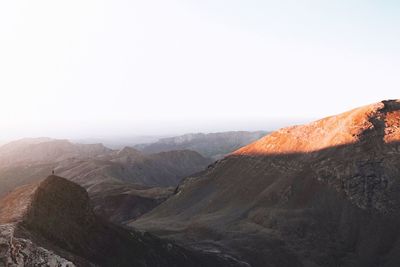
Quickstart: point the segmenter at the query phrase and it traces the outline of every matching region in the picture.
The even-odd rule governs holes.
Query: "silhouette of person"
[[[52,175],[56,174],[55,173],[53,169],[52,171]]]

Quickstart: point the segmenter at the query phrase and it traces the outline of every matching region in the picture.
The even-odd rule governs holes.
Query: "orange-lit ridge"
[[[304,125],[288,127],[281,129],[270,134],[253,143],[242,148],[232,153],[232,155],[255,155],[282,154],[302,152],[311,152],[331,147],[355,143],[358,142],[367,131],[376,131],[375,138],[382,138],[385,143],[400,141],[400,100],[391,100],[389,101],[384,101],[354,109],[350,111],[334,116],[329,117]],[[382,136],[379,135],[379,131],[383,132]]]

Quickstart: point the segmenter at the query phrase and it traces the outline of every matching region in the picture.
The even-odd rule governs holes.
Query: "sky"
[[[189,132],[208,132],[226,130],[243,130],[270,129],[339,113],[355,107],[387,99],[400,98],[400,5],[398,1],[340,0],[281,0],[277,1],[259,0],[145,0],[71,0],[65,1],[43,0],[0,1],[0,140],[30,136],[46,136],[71,138],[128,135],[159,135]]]

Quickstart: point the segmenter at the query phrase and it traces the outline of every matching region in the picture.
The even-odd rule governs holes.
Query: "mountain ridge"
[[[175,195],[130,225],[176,239],[188,244],[206,244],[212,248],[233,250],[252,266],[398,266],[400,259],[396,251],[400,251],[400,232],[396,230],[400,220],[400,175],[398,170],[400,151],[400,104],[398,100],[380,102],[321,120],[304,126],[284,128],[230,154],[199,175],[187,178],[178,188]]]
[[[230,131],[230,132],[204,133],[191,133],[174,137],[162,138],[155,142],[147,144],[141,144],[134,146],[145,153],[155,153],[176,150],[192,150],[212,159],[216,160],[221,158],[227,154],[259,138],[267,133],[266,131],[257,131],[253,132],[245,131]]]
[[[283,153],[310,152],[330,147],[355,143],[361,139],[364,133],[377,127],[385,127],[376,125],[379,120],[385,120],[387,112],[389,118],[398,116],[399,104],[399,100],[387,100],[355,109],[338,115],[332,116],[304,125],[287,127],[274,132],[249,145],[246,146],[232,153],[234,155],[251,155],[275,153]],[[400,140],[397,136],[390,135],[391,137],[385,135],[385,142]],[[318,139],[318,142],[313,141]]]

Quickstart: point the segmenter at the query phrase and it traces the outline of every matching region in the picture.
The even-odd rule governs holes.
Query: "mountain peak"
[[[399,177],[400,151],[400,103],[395,99],[358,108],[339,115],[330,117],[305,125],[281,129],[241,149],[210,166],[206,171],[185,179],[177,189],[176,194],[150,212],[129,224],[143,229],[166,233],[175,238],[194,243],[214,241],[219,245],[218,249],[236,250],[241,258],[252,266],[400,266],[399,248],[400,238],[398,227],[400,220],[400,181]]]
[[[77,214],[78,211],[89,205],[89,199],[85,190],[78,185],[68,180],[58,176],[52,175],[39,182],[33,184],[20,187],[10,193],[0,201],[0,223],[19,223],[36,222],[37,219],[41,217],[46,218],[51,214],[53,216],[68,216],[73,214]],[[56,206],[63,207],[58,209],[58,213]]]
[[[355,143],[364,140],[365,136],[370,136],[381,141],[388,143],[400,140],[400,100],[387,100],[373,104],[357,108],[347,112],[337,115],[328,117],[305,125],[293,126],[281,129],[270,134],[253,143],[242,148],[232,153],[234,155],[256,155],[279,154],[300,153],[317,151],[322,149]]]

